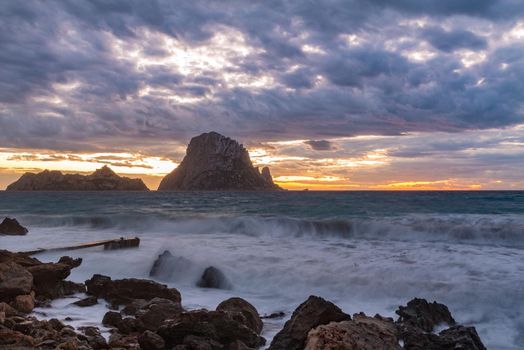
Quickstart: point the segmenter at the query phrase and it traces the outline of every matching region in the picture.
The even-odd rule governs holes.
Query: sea
[[[446,304],[459,324],[474,325],[489,350],[524,350],[524,192],[507,191],[449,192],[344,192],[272,192],[0,192],[0,217],[15,217],[30,230],[26,236],[0,236],[0,248],[19,251],[66,246],[105,239],[138,236],[141,240],[140,248],[109,251],[99,247],[63,252],[47,252],[35,256],[43,261],[56,261],[62,254],[83,258],[83,265],[73,270],[70,279],[81,283],[97,272],[116,278],[147,278],[156,257],[167,249],[185,263],[174,267],[170,277],[159,281],[181,290],[183,307],[214,309],[221,301],[233,296],[245,298],[263,314],[285,312],[284,318],[266,320],[263,335],[270,341],[298,305],[310,295],[317,295],[331,301],[350,314],[362,311],[369,315],[379,314],[396,318],[395,310],[415,297]],[[72,307],[71,302],[84,296],[75,296],[54,301],[51,308],[37,308],[34,313],[41,318],[57,317],[75,326],[95,325],[107,332],[100,324],[107,307],[103,303],[87,308]],[[203,289],[195,286],[204,269],[212,265],[223,271],[232,286],[231,290]]]

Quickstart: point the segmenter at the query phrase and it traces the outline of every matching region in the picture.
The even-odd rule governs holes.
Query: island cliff
[[[141,179],[133,179],[119,176],[108,167],[104,166],[90,175],[68,174],[63,174],[59,171],[53,171],[45,170],[39,173],[26,173],[19,179],[6,188],[7,191],[111,191],[148,191],[148,189]]]
[[[178,167],[169,174],[161,181],[158,190],[163,191],[177,190],[182,191],[218,191],[222,190],[245,191],[275,191],[282,190],[278,185],[274,184],[269,170],[266,166],[261,172],[253,166],[247,150],[236,141],[215,132],[208,132],[192,138],[187,148],[186,155]]]

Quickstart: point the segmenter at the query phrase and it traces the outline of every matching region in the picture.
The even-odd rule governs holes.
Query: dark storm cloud
[[[487,41],[483,38],[476,35],[470,31],[466,30],[461,30],[447,31],[437,27],[431,27],[424,30],[422,34],[422,37],[430,42],[432,46],[442,51],[449,52],[459,49],[467,49],[476,50],[485,49],[487,45]]]
[[[327,140],[310,140],[303,142],[306,144],[311,147],[311,149],[318,151],[327,151],[335,149],[335,145],[331,142]]]
[[[78,1],[7,1],[0,2],[0,146],[74,150],[116,149],[127,143],[129,147],[144,150],[157,143],[175,139],[186,140],[194,134],[213,129],[244,140],[315,139],[366,134],[397,135],[412,131],[453,131],[509,126],[524,122],[521,93],[524,88],[524,47],[516,41],[499,41],[501,35],[512,27],[524,12],[524,5],[511,0],[395,1],[283,1],[249,2],[102,0]],[[192,50],[204,50],[210,45],[214,45],[198,63],[198,69],[177,67]],[[466,67],[458,53],[461,49],[484,53],[485,61]],[[434,48],[433,57],[421,60],[410,58],[425,41]],[[236,39],[250,50],[221,57]],[[182,51],[171,52],[166,37],[181,43]],[[405,24],[422,16],[427,23],[422,27]],[[228,61],[217,68],[211,62],[216,56]],[[487,23],[491,26],[490,35],[477,30]],[[213,42],[216,35],[225,35],[223,41]],[[257,85],[256,81],[263,78],[267,80]]]

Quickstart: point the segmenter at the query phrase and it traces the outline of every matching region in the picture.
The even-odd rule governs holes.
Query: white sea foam
[[[108,274],[114,278],[133,277],[146,278],[157,255],[168,248],[174,255],[189,260],[191,268],[179,270],[167,283],[181,291],[186,308],[214,308],[221,301],[231,296],[241,296],[253,303],[262,314],[285,310],[287,316],[280,320],[267,320],[264,336],[270,338],[279,330],[294,308],[311,294],[319,295],[334,302],[348,313],[363,312],[395,317],[394,310],[415,296],[446,303],[458,322],[475,326],[489,349],[518,350],[524,335],[524,250],[497,244],[485,244],[481,228],[476,239],[438,230],[447,230],[446,217],[426,224],[439,227],[423,234],[419,232],[404,233],[404,239],[391,239],[392,234],[376,229],[374,233],[364,232],[364,226],[349,226],[337,222],[304,224],[294,220],[282,220],[246,218],[214,218],[186,219],[169,222],[138,224],[131,233],[128,226],[109,225],[106,229],[81,225],[33,227],[29,235],[22,237],[0,237],[0,246],[12,250],[59,246],[120,236],[126,233],[136,234],[143,240],[139,249],[107,251],[97,248],[68,252],[84,259],[83,264],[72,272],[71,279],[82,282],[96,273]],[[103,305],[78,314],[68,302],[56,301],[54,310],[39,310],[63,318],[73,313],[75,326],[99,323],[105,310]],[[211,265],[221,268],[234,285],[232,291],[209,290],[193,287],[204,268]],[[508,216],[490,224],[515,227],[520,223]],[[451,218],[481,227],[487,223],[470,218]],[[65,253],[45,253],[38,257],[43,260],[55,260]],[[398,227],[412,226],[413,218],[397,218]],[[379,219],[366,227],[385,225]],[[439,234],[457,239],[432,239]],[[347,228],[349,234],[336,234],[337,230],[343,230]]]

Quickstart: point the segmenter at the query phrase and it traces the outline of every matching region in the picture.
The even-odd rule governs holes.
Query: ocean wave
[[[213,216],[205,215],[176,217],[156,216],[152,214],[124,214],[88,216],[59,216],[39,215],[22,216],[21,218],[28,226],[47,227],[73,227],[97,230],[119,230],[140,233],[169,232],[187,234],[238,234],[254,236],[268,236],[286,238],[300,237],[323,238],[372,239],[382,240],[471,242],[481,244],[524,245],[524,217],[517,215],[472,215],[466,214],[444,215],[410,215],[380,218],[362,218],[315,220],[309,220],[285,217],[235,216]]]

